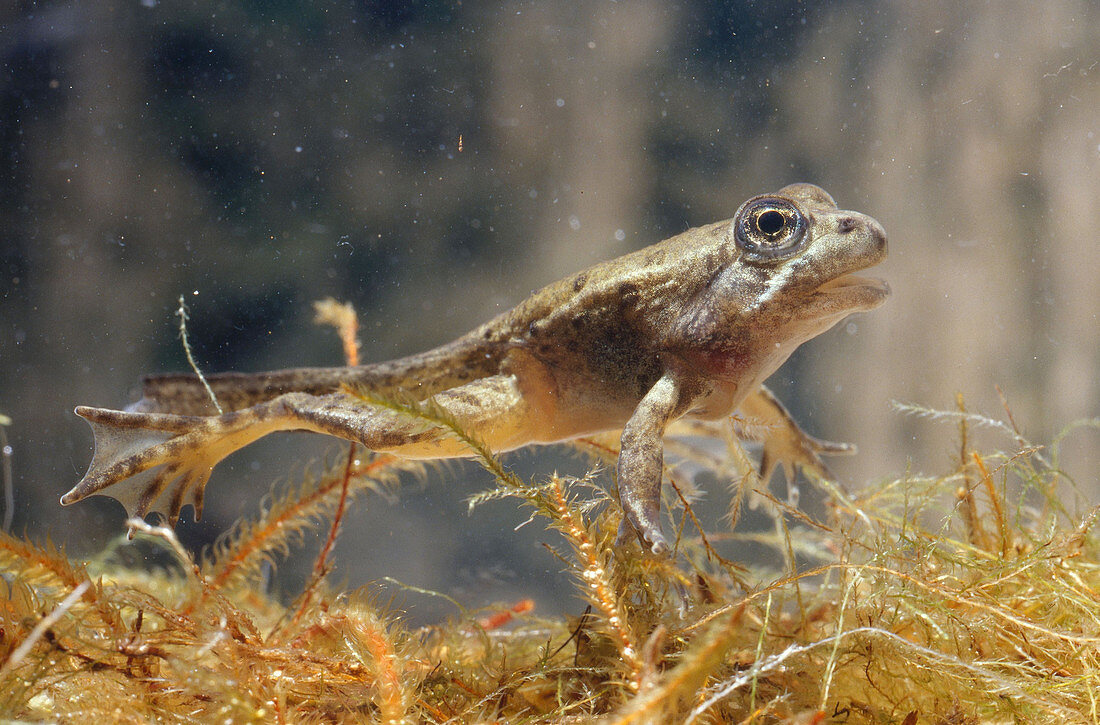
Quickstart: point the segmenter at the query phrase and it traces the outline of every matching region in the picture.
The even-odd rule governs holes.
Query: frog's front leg
[[[245,409],[216,416],[188,416],[79,407],[76,412],[91,423],[95,438],[95,452],[87,474],[60,502],[68,505],[94,494],[110,495],[123,503],[130,515],[143,516],[151,512],[163,513],[173,525],[185,504],[194,504],[197,518],[201,513],[204,486],[214,466],[230,453],[274,431],[305,430],[327,434],[361,443],[368,448],[415,458],[440,458],[470,455],[468,448],[442,428],[393,410],[372,406],[345,392],[317,395],[297,392],[285,394]],[[495,451],[505,451],[538,439],[541,417],[530,409],[530,395],[525,395],[515,375],[493,375],[437,394],[429,399],[463,428]]]
[[[666,426],[678,410],[682,410],[683,382],[671,373],[665,373],[644,396],[623,428],[617,470],[620,501],[626,517],[619,531],[620,541],[630,534],[628,524],[653,553],[660,555],[668,552],[669,546],[662,532],[659,518],[663,465],[663,436]]]
[[[821,454],[833,455],[855,453],[856,447],[852,444],[831,442],[818,439],[803,431],[780,401],[765,386],[761,386],[738,405],[738,412],[750,425],[743,433],[743,437],[764,443],[760,466],[761,480],[767,483],[777,465],[782,465],[788,485],[793,481],[796,466],[829,480],[836,480],[821,458]]]

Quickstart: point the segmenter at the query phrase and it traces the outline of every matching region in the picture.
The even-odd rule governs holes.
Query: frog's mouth
[[[819,309],[822,314],[828,316],[837,314],[870,310],[882,304],[890,296],[890,289],[887,283],[882,279],[851,274],[844,274],[821,285],[816,291]]]
[[[856,288],[881,294],[884,298],[890,294],[890,288],[886,281],[880,278],[862,276],[854,274],[846,274],[822,284],[818,289],[819,292],[831,293]]]

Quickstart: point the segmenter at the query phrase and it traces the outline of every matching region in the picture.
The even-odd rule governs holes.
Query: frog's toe
[[[667,556],[670,551],[670,547],[659,525],[654,523],[644,524],[634,522],[629,514],[621,521],[616,536],[615,545],[618,549],[627,546],[632,539],[637,539],[642,546],[647,548],[656,556]]]
[[[845,442],[835,442],[818,439],[811,436],[807,436],[808,442],[815,452],[828,455],[852,455],[858,452],[857,445]]]
[[[668,556],[670,552],[670,546],[660,531],[652,532],[647,536],[642,537],[647,540],[650,545],[650,552],[654,555],[660,557]]]
[[[836,477],[822,459],[820,455],[848,455],[856,452],[856,445],[826,441],[802,433],[796,436],[774,436],[765,440],[760,463],[760,476],[762,481],[769,481],[777,466],[782,466],[786,480],[790,482],[794,480],[796,468],[808,474],[828,480],[836,481]]]

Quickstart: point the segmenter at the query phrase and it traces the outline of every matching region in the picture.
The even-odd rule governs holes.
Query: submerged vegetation
[[[166,563],[155,569],[125,566],[118,547],[86,565],[71,562],[58,549],[3,534],[0,553],[6,591],[0,618],[0,712],[25,720],[107,718],[129,721],[211,721],[552,722],[601,718],[606,722],[883,722],[1086,721],[1096,719],[1100,671],[1100,559],[1093,530],[1097,511],[1076,519],[1059,504],[1073,489],[1057,468],[1057,445],[1043,451],[994,420],[957,412],[961,427],[976,422],[1005,428],[1012,444],[1005,452],[979,453],[963,438],[959,469],[940,477],[907,476],[851,495],[829,486],[828,521],[814,521],[773,499],[779,525],[769,542],[799,567],[767,579],[722,558],[693,521],[688,483],[669,476],[679,491],[674,516],[682,532],[674,560],[655,559],[613,542],[620,515],[607,475],[522,482],[483,450],[476,452],[497,477],[497,487],[476,498],[518,497],[565,537],[569,549],[556,551],[588,606],[580,617],[554,620],[531,616],[525,602],[493,612],[463,613],[435,626],[412,631],[368,590],[336,592],[327,585],[328,555],[346,499],[389,486],[413,465],[391,456],[355,453],[307,481],[275,491],[255,519],[243,522],[199,559],[182,549],[171,530],[131,520],[139,545]],[[311,579],[293,602],[282,603],[264,593],[268,564],[293,544],[303,531],[321,526],[330,530]],[[603,441],[577,444],[596,459],[615,455]],[[450,425],[429,412],[432,424]]]
[[[948,419],[960,428],[956,467],[940,477],[909,474],[851,493],[820,480],[828,513],[818,521],[763,490],[728,431],[718,432],[730,455],[713,455],[697,427],[674,449],[697,469],[734,482],[732,520],[744,493],[773,511],[774,532],[752,537],[781,553],[786,570],[747,569],[718,552],[737,535],[704,531],[693,511],[693,482],[674,467],[666,469],[666,505],[678,535],[674,557],[660,560],[614,540],[621,516],[614,490],[615,438],[581,440],[574,445],[594,462],[590,476],[521,479],[439,412],[363,396],[365,405],[387,405],[451,430],[495,477],[497,485],[475,497],[470,505],[501,497],[518,498],[565,542],[552,552],[573,576],[583,605],[572,618],[541,618],[526,600],[485,613],[464,611],[434,626],[413,629],[372,589],[339,592],[329,583],[330,556],[348,500],[391,488],[415,463],[352,447],[318,475],[274,489],[259,511],[198,558],[184,550],[171,530],[131,519],[136,544],[156,566],[126,564],[124,541],[88,564],[72,562],[58,548],[0,533],[0,562],[5,596],[0,601],[0,714],[21,720],[151,722],[504,722],[873,723],[1082,722],[1100,719],[1100,553],[1094,527],[1100,508],[1080,517],[1072,511],[1077,489],[1059,467],[1059,439],[1044,448],[1025,440],[1014,424],[966,412],[903,408],[905,413]],[[270,565],[312,529],[327,531],[310,579],[289,603],[267,594]],[[978,450],[970,430],[977,425],[994,430],[1003,450]],[[355,355],[353,317],[342,317],[347,358]]]

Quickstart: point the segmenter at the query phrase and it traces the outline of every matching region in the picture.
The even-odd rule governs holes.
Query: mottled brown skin
[[[161,511],[174,523],[183,505],[191,502],[200,516],[204,486],[215,464],[233,451],[275,430],[311,430],[356,441],[369,448],[422,458],[462,456],[470,452],[445,432],[397,412],[368,405],[343,390],[353,385],[383,396],[399,395],[435,403],[496,452],[611,430],[622,430],[618,468],[620,497],[629,527],[656,554],[669,548],[658,521],[665,427],[681,417],[716,420],[737,411],[764,425],[762,473],[766,479],[777,463],[825,472],[818,454],[850,451],[850,446],[821,442],[803,433],[761,383],[802,343],[854,312],[875,308],[889,296],[885,283],[851,274],[883,260],[887,242],[880,224],[863,214],[838,210],[831,197],[817,186],[798,184],[745,202],[733,219],[693,229],[655,245],[593,267],[542,289],[513,309],[445,346],[398,360],[349,368],[308,368],[257,374],[223,374],[208,378],[224,412],[220,416],[194,375],[172,375],[147,378],[142,399],[125,411],[80,407],[75,410],[93,426],[97,446],[87,474],[61,501],[67,505],[99,492],[119,499],[133,516]]]

